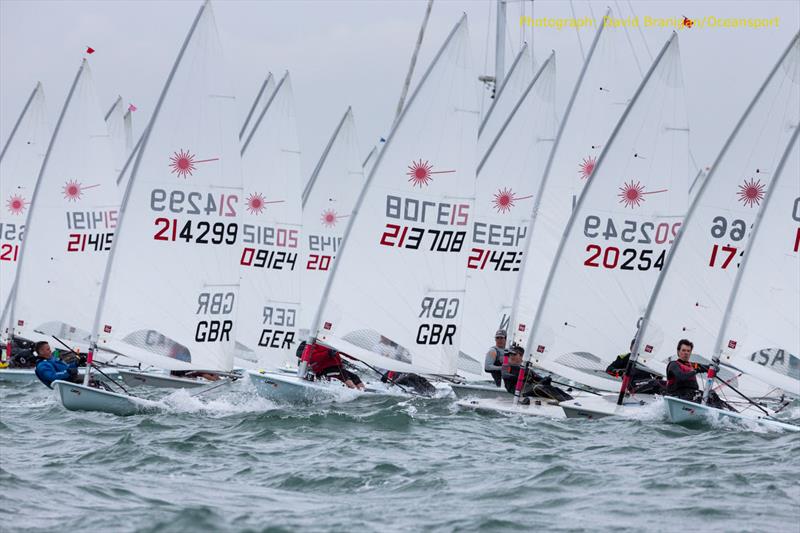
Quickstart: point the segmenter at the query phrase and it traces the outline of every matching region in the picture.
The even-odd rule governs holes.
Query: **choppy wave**
[[[260,531],[271,530],[454,531],[546,529],[550,531],[661,531],[702,528],[709,531],[792,531],[800,519],[800,435],[727,422],[688,427],[665,423],[661,405],[653,404],[632,419],[609,418],[593,421],[484,413],[459,408],[453,400],[358,395],[349,401],[298,407],[271,403],[244,386],[206,395],[181,389],[157,400],[157,410],[129,417],[65,411],[43,386],[0,386],[0,481],[4,498],[0,511],[3,530],[36,531],[79,528],[92,531]],[[784,410],[780,418],[799,421],[800,403]]]

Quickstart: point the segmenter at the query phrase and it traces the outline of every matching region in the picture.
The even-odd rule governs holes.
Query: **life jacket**
[[[332,367],[340,368],[342,364],[341,359],[337,352],[324,346],[317,344],[307,344],[303,353],[303,359],[307,361],[308,365],[317,376],[323,375],[324,371]]]
[[[674,360],[669,363],[667,370],[667,393],[673,393],[687,391],[694,391],[699,390],[696,378],[696,374],[699,367],[696,363],[688,362],[684,362],[680,360]]]

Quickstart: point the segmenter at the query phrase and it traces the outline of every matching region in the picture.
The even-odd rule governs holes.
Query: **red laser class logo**
[[[412,183],[412,188],[416,186],[422,187],[424,185],[429,185],[432,180],[432,175],[437,174],[452,173],[456,170],[433,171],[433,167],[427,160],[423,161],[421,158],[417,161],[412,161],[411,165],[408,166],[408,172],[406,173],[409,177],[408,181]]]
[[[578,172],[581,179],[588,179],[594,171],[596,164],[596,157],[590,156],[583,159],[583,160],[579,165],[579,170]]]
[[[324,226],[331,228],[335,226],[339,219],[346,218],[350,215],[337,215],[336,211],[332,209],[324,209],[321,214],[321,221]]]
[[[177,174],[179,177],[186,178],[187,176],[191,176],[196,169],[196,164],[218,161],[220,158],[213,158],[201,160],[196,160],[194,154],[190,153],[190,151],[182,149],[170,156],[170,162],[169,166],[172,168],[171,173]]]
[[[669,190],[665,189],[653,191],[646,191],[644,186],[638,181],[631,180],[630,182],[625,182],[622,187],[619,187],[618,197],[620,198],[619,203],[622,203],[626,207],[634,208],[640,206],[645,200],[646,195],[662,193]]]
[[[284,200],[267,201],[263,194],[255,192],[250,194],[246,200],[246,207],[247,211],[254,215],[260,215],[266,208],[268,204],[282,203]]]
[[[737,193],[738,199],[744,206],[748,207],[759,206],[765,195],[765,185],[759,180],[752,179],[750,180],[744,180],[743,184],[738,186],[738,191]]]
[[[24,197],[17,195],[12,195],[7,202],[7,207],[9,212],[13,215],[20,215],[25,211],[26,203]]]
[[[520,197],[516,196],[512,190],[508,188],[498,189],[498,192],[494,194],[494,198],[492,201],[494,207],[498,213],[505,213],[510,212],[511,208],[515,206],[515,202],[520,200],[532,198],[534,195],[529,195]]]
[[[68,180],[65,184],[62,190],[65,200],[76,202],[82,198],[84,191],[93,188],[99,187],[100,184],[85,186],[76,180]]]

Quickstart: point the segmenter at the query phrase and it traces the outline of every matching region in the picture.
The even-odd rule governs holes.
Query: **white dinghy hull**
[[[498,398],[509,395],[503,387],[495,386],[493,382],[486,382],[484,383],[465,383],[461,384],[451,383],[450,385],[456,397],[460,399],[473,398]]]
[[[735,412],[718,409],[673,397],[664,397],[668,419],[672,422],[680,424],[728,419],[754,423],[768,427],[782,429],[795,432],[800,432],[800,426],[777,421],[758,416],[754,414],[750,416]]]
[[[146,400],[125,395],[58,380],[52,383],[53,388],[60,403],[67,409],[73,411],[90,411],[101,412],[123,416],[127,416],[153,409],[156,404]]]
[[[177,377],[162,373],[156,372],[148,372],[124,370],[118,372],[127,386],[146,386],[160,388],[171,388],[175,389],[184,388],[197,388],[205,386],[213,382],[198,379]]]
[[[38,382],[38,379],[33,368],[7,368],[5,369],[0,369],[0,383],[31,383]],[[118,371],[103,368],[103,372],[112,378],[116,377],[118,375]],[[104,376],[98,373],[93,373],[96,379],[104,381],[109,381]],[[85,371],[82,366],[79,371]]]
[[[521,402],[514,406],[513,398],[510,394],[506,393],[506,397],[500,398],[484,398],[461,400],[456,402],[458,406],[488,412],[488,411],[512,414],[519,414],[533,416],[540,416],[554,418],[566,418],[563,410],[557,402],[541,398],[531,398],[530,404],[524,406]]]
[[[562,402],[560,406],[564,411],[567,418],[575,418],[594,419],[603,418],[611,416],[631,416],[635,414],[640,413],[646,408],[655,400],[655,396],[651,395],[645,395],[635,398],[626,398],[621,406],[617,404],[618,394],[605,394],[601,396],[586,396]]]
[[[248,371],[247,373],[258,394],[267,399],[281,403],[310,403],[324,401],[332,401],[345,398],[351,398],[355,395],[359,395],[363,393],[355,389],[349,389],[338,381],[324,381],[314,382],[302,379],[295,375],[275,372],[257,371]]]
[[[0,370],[0,383],[30,383],[38,381],[38,380],[33,369],[12,369],[8,368]]]

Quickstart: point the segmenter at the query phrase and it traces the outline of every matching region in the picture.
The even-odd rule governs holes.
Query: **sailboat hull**
[[[331,401],[362,394],[361,391],[346,388],[340,381],[327,381],[314,382],[301,379],[295,375],[283,373],[259,371],[248,371],[247,373],[258,394],[270,400],[282,403],[310,403],[322,401]]]
[[[120,370],[119,373],[126,385],[133,386],[145,386],[161,388],[172,388],[176,389],[183,388],[198,388],[207,385],[212,382],[200,379],[186,378],[171,376],[166,374],[154,372],[147,372],[124,370]]]
[[[704,422],[718,420],[736,420],[748,423],[756,423],[763,426],[782,429],[795,432],[800,432],[800,426],[785,423],[753,415],[747,415],[730,411],[722,410],[672,397],[664,397],[667,410],[667,417],[671,422],[681,424]]]
[[[7,368],[5,369],[0,369],[0,383],[29,383],[38,382],[34,369]],[[116,377],[118,371],[103,368],[103,372],[111,377]],[[104,376],[95,373],[93,375],[96,379],[105,380],[107,381]]]
[[[457,398],[461,399],[470,398],[496,398],[506,396],[508,393],[502,387],[495,386],[493,382],[487,382],[483,383],[467,383],[459,384],[451,383],[451,387]]]
[[[556,402],[544,399],[531,398],[530,404],[524,405],[520,403],[514,405],[512,395],[506,393],[505,397],[499,398],[483,398],[463,400],[459,400],[456,404],[462,407],[473,409],[481,411],[507,413],[510,414],[520,414],[532,416],[540,416],[554,418],[565,418],[564,410]]]
[[[617,405],[618,394],[605,394],[601,396],[586,396],[566,401],[560,404],[567,418],[597,419],[612,416],[632,416],[642,413],[656,398],[652,395],[642,395],[632,399],[626,398],[622,406]]]
[[[58,380],[52,383],[53,388],[60,403],[67,409],[73,411],[90,411],[101,412],[123,416],[133,415],[153,408],[156,403],[125,395]]]

